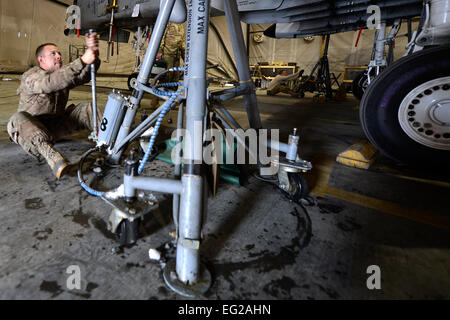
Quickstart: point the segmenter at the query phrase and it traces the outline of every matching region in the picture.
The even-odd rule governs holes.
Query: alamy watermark
[[[380,29],[381,25],[381,10],[379,6],[375,5],[371,5],[367,8],[366,12],[370,14],[371,14],[367,20],[366,23],[368,29]]]
[[[66,281],[66,285],[67,289],[72,290],[81,290],[81,270],[79,266],[77,265],[69,265],[66,270],[66,274],[69,274]]]
[[[371,275],[367,278],[366,285],[369,290],[373,290],[375,289],[380,290],[381,288],[381,270],[379,266],[377,265],[371,265],[367,267],[366,272],[366,273]]]
[[[66,13],[67,18],[66,20],[66,24],[67,28],[71,30],[76,29],[80,29],[81,19],[81,11],[80,7],[75,5],[72,5],[67,8]]]
[[[229,129],[221,130],[212,128],[203,132],[201,120],[194,122],[193,137],[189,130],[181,129],[174,130],[172,134],[172,140],[176,140],[181,136],[182,140],[177,142],[171,152],[171,159],[174,164],[178,165],[187,159],[193,161],[194,164],[200,164],[204,163],[208,165],[219,164],[234,165],[255,164],[260,165],[262,175],[272,175],[278,172],[277,166],[272,166],[273,161],[279,158],[279,150],[280,146],[278,129],[248,129],[244,131],[243,129]]]

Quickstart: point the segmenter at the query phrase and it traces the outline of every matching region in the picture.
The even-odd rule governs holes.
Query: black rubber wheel
[[[298,202],[303,198],[309,194],[309,186],[307,181],[304,175],[300,173],[293,173],[289,172],[288,175],[290,183],[296,188],[289,193],[283,190],[282,189],[283,194],[291,200],[295,202]]]
[[[366,69],[358,74],[358,76],[353,80],[352,85],[352,92],[355,97],[359,100],[361,100],[363,96],[369,85],[368,83],[367,76],[368,69]],[[370,73],[371,75],[371,81],[373,81],[375,77],[376,73],[376,69],[372,68]],[[381,69],[380,72],[382,71]]]
[[[139,236],[139,227],[141,219],[139,218],[132,221],[132,222],[126,219],[121,221],[117,229],[116,234],[119,240],[121,246],[122,245],[130,245],[136,243],[137,240]]]
[[[132,84],[136,82],[137,76],[138,78],[139,73],[132,73],[128,78],[127,84],[130,91],[133,91],[134,87],[133,89]]]
[[[390,158],[401,163],[416,166],[427,167],[449,163],[450,157],[450,151],[429,147],[410,138],[401,127],[399,117],[399,108],[402,102],[410,92],[415,92],[417,87],[432,80],[450,76],[450,46],[447,45],[420,51],[396,61],[381,73],[368,88],[363,96],[360,106],[360,120],[364,131],[368,139],[384,154]],[[440,90],[445,90],[446,85],[442,85]]]
[[[365,80],[367,70],[360,72],[352,82],[352,92],[356,99],[361,100],[364,93],[363,83],[367,81],[368,80]]]

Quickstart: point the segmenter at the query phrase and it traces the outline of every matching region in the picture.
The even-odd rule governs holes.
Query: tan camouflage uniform
[[[90,65],[84,65],[80,58],[70,63],[53,72],[46,71],[37,66],[25,72],[22,76],[21,83],[17,91],[20,96],[18,111],[10,119],[7,125],[7,130],[13,142],[17,143],[28,153],[39,159],[44,156],[52,169],[55,170],[55,163],[65,158],[53,148],[53,144],[58,140],[79,130],[84,129],[92,130],[92,108],[91,103],[81,103],[77,105],[72,104],[66,107],[69,95],[69,90],[74,87],[90,81]],[[97,118],[99,122],[101,118],[98,113]],[[100,63],[96,65],[98,69]]]
[[[167,26],[166,31],[162,40],[160,48],[160,52],[163,54],[163,58],[166,62],[168,68],[180,66],[180,58],[184,59],[185,45],[185,24],[178,24],[169,22]],[[177,82],[179,78],[179,72],[171,72],[166,78],[168,82]]]

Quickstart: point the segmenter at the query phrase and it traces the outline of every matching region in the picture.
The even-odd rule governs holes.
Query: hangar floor
[[[307,174],[315,203],[300,205],[288,201],[273,186],[250,177],[246,187],[221,181],[216,197],[209,196],[208,217],[203,231],[204,237],[201,247],[201,256],[213,273],[213,285],[201,299],[450,299],[450,216],[448,201],[450,194],[450,178],[439,172],[415,171],[399,166],[381,155],[369,170],[346,167],[335,162],[336,155],[365,136],[358,122],[358,102],[350,94],[344,102],[312,103],[312,97],[297,99],[284,95],[269,98],[262,89],[257,95],[264,128],[279,128],[282,140],[296,127],[301,135],[301,157],[313,162],[314,170]],[[173,229],[170,198],[162,195],[159,209],[144,223],[143,235],[134,246],[121,248],[105,226],[111,210],[105,202],[86,193],[79,185],[75,176],[56,181],[47,165],[30,157],[18,146],[9,142],[6,130],[7,119],[16,111],[18,98],[14,93],[19,83],[14,77],[12,81],[0,81],[0,178],[3,182],[0,186],[0,299],[185,299],[166,287],[162,275],[161,262],[149,261],[148,250],[155,247],[169,260],[174,252],[170,233]],[[77,159],[90,145],[85,131],[55,145],[72,160]],[[156,160],[144,172],[156,176],[172,176],[172,169],[169,164]],[[67,269],[75,264],[81,268],[81,289],[69,289]],[[367,281],[372,274],[367,268],[373,265],[379,266],[381,273],[381,289],[368,290]],[[246,123],[242,99],[235,99],[227,105],[240,123]],[[90,100],[90,87],[85,86],[72,91],[71,103]],[[99,87],[98,100],[100,106],[104,106],[109,89]],[[168,115],[175,121],[177,112]],[[143,107],[151,103],[145,99]]]

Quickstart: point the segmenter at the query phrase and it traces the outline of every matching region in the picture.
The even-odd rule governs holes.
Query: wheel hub
[[[402,129],[413,140],[421,144],[431,148],[445,150],[450,150],[450,77],[443,77],[426,82],[415,88],[403,99],[398,111],[398,118]]]
[[[450,100],[446,100],[439,102],[434,106],[433,105],[432,111],[430,114],[431,117],[437,124],[445,126],[449,126],[450,124]]]

